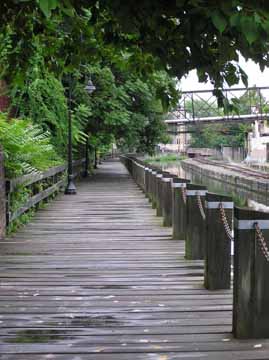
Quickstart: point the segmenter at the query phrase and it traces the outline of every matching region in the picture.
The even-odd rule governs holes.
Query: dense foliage
[[[6,176],[12,178],[29,172],[33,172],[46,169],[59,163],[60,159],[50,142],[50,136],[48,133],[44,133],[38,125],[34,125],[28,120],[17,120],[13,119],[8,121],[4,115],[0,115],[0,142],[4,149],[5,155]]]
[[[143,53],[148,55],[143,62],[144,68],[152,68],[153,64],[157,63],[165,67],[179,78],[190,70],[196,68],[201,80],[210,77],[216,86],[220,86],[224,80],[230,85],[236,83],[241,76],[245,82],[246,78],[244,71],[233,62],[238,60],[238,50],[247,58],[251,58],[263,68],[268,65],[269,6],[267,1],[233,0],[221,1],[181,0],[157,1],[151,0],[128,0],[124,2],[116,0],[3,0],[0,6],[1,24],[8,24],[11,28],[4,28],[10,34],[12,43],[17,45],[17,53],[13,53],[12,57],[18,57],[20,50],[24,49],[24,57],[19,57],[19,65],[23,65],[33,50],[29,41],[42,32],[43,39],[49,46],[46,52],[51,66],[61,67],[60,61],[64,63],[64,53],[58,53],[57,57],[51,47],[59,49],[65,43],[65,50],[77,48],[76,59],[72,63],[77,62],[82,55],[91,56],[99,52],[100,48],[91,39],[91,29],[81,26],[81,17],[85,14],[84,9],[93,14],[90,21],[97,28],[102,29],[102,36],[107,44],[117,46],[123,49],[128,48],[129,53],[137,59]],[[60,16],[64,17],[66,26],[61,28],[58,40],[53,44],[55,27]],[[82,32],[85,47],[81,50],[80,42]],[[20,42],[16,41],[16,37],[21,29]]]
[[[8,92],[12,99],[12,106],[16,108],[17,116],[30,118],[45,131],[50,131],[53,143],[56,147],[59,154],[63,155],[66,147],[68,107],[72,110],[73,136],[75,152],[79,153],[83,144],[88,136],[91,148],[105,149],[113,142],[126,149],[131,150],[152,152],[156,143],[165,140],[164,135],[163,114],[175,105],[178,97],[175,80],[168,75],[166,71],[154,66],[156,60],[135,48],[133,53],[129,47],[119,47],[107,43],[104,35],[105,19],[94,20],[91,9],[81,9],[80,13],[75,13],[66,1],[59,11],[50,11],[57,7],[57,1],[35,1],[12,2],[0,4],[3,11],[0,16],[5,17],[5,24],[0,25],[0,35],[2,42],[0,50],[0,76],[8,83]],[[84,88],[89,78],[93,80],[97,91],[89,96]],[[66,103],[71,90],[71,104]],[[146,66],[147,61],[151,62],[150,68]]]
[[[201,82],[210,79],[216,89],[224,84],[233,85],[241,78],[247,85],[246,73],[236,64],[239,50],[245,57],[258,62],[262,69],[268,65],[269,5],[264,1],[245,1],[239,0],[217,1],[185,0],[153,1],[129,0],[124,2],[117,0],[2,0],[0,6],[0,79],[4,79],[8,85],[7,92],[11,97],[17,116],[30,118],[45,131],[49,131],[59,154],[63,155],[66,144],[68,105],[66,99],[70,88],[75,150],[78,154],[88,135],[93,148],[107,148],[112,141],[126,149],[151,152],[156,142],[163,141],[162,115],[177,101],[174,77],[180,78],[190,70],[196,68]],[[96,86],[96,92],[89,97],[84,88],[90,75]],[[224,100],[220,92],[216,90],[221,106]]]

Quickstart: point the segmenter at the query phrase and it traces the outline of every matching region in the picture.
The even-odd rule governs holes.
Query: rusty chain
[[[228,237],[230,240],[231,241],[235,240],[232,234],[232,230],[231,232],[230,226],[228,222],[224,208],[222,202],[220,202],[219,206],[221,222],[223,223],[225,232]]]
[[[262,232],[257,222],[254,223],[255,233],[255,240],[258,240],[259,245],[262,252],[267,262],[269,262],[269,250]]]
[[[187,188],[183,187],[181,189],[182,196],[184,203],[185,205],[187,201],[186,189]]]
[[[197,191],[196,196],[197,202],[199,210],[203,220],[206,220],[206,216],[203,206],[202,202],[201,197]]]

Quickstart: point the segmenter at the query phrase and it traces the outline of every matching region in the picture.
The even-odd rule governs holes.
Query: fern
[[[6,115],[2,113],[0,116],[0,142],[4,150],[6,175],[10,178],[47,169],[62,162],[62,159],[57,154],[51,142],[50,136],[48,132],[44,132],[39,125],[33,125],[28,119],[17,119],[7,120]]]

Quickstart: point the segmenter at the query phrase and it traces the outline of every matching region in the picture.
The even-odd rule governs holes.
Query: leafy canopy
[[[82,18],[85,17],[85,8],[90,23],[99,29],[106,43],[124,49],[128,49],[129,55],[129,60],[135,63],[141,52],[148,55],[143,58],[143,69],[152,67],[152,62],[163,67],[179,78],[192,69],[197,69],[200,81],[205,81],[209,77],[216,87],[221,87],[224,80],[230,85],[237,83],[240,77],[246,84],[247,78],[243,70],[235,63],[238,59],[238,50],[246,58],[250,58],[259,63],[262,69],[268,65],[269,3],[261,0],[254,1],[246,0],[209,1],[197,0],[170,0],[166,1],[144,0],[128,0],[124,2],[117,0],[3,0],[0,6],[0,19],[2,24],[7,23],[15,25],[6,30],[11,35],[11,42],[18,29],[23,30],[22,38],[32,37],[31,31],[36,35],[41,32],[50,35],[52,41],[57,23],[57,19],[60,15],[66,19],[66,27],[61,29],[62,35],[53,47],[57,47],[59,43],[64,42],[71,48],[76,47],[78,56],[93,56],[92,50],[89,27],[80,27]],[[32,51],[30,43],[22,41],[18,46],[24,47],[25,55],[18,63],[22,64],[27,58],[27,53]],[[60,66],[59,61],[51,55],[50,60],[53,66]],[[81,46],[79,39],[82,35],[85,46]],[[48,45],[52,46],[53,42],[48,39]],[[29,14],[32,20],[29,24]],[[72,39],[66,33],[72,34]]]
[[[269,5],[266,1],[255,1],[229,0],[225,1],[179,0],[158,1],[150,0],[128,0],[124,2],[116,0],[4,0],[0,4],[0,78],[5,80],[10,86],[9,90],[18,107],[18,114],[31,117],[45,129],[51,131],[54,141],[63,150],[66,137],[67,109],[66,100],[69,75],[76,81],[72,107],[72,115],[74,120],[74,138],[78,144],[83,142],[89,134],[95,147],[115,141],[124,146],[144,150],[153,148],[155,143],[160,140],[162,131],[161,115],[176,101],[175,81],[171,77],[180,78],[192,69],[197,69],[199,80],[204,81],[210,79],[216,89],[226,83],[230,85],[237,83],[240,78],[247,84],[247,76],[237,64],[238,52],[260,64],[261,69],[268,65]],[[89,100],[83,89],[91,72],[97,88],[96,93]],[[221,97],[217,89],[216,93]]]

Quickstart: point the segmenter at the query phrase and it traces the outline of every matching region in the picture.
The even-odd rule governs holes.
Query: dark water
[[[165,170],[177,175],[177,176],[191,180],[192,183],[204,185],[207,187],[210,192],[212,192],[224,195],[231,196],[237,206],[245,206],[253,208],[253,209],[262,211],[269,212],[269,193],[267,196],[263,193],[254,192],[225,183],[218,180],[215,180],[197,173],[194,171],[186,171],[182,168],[180,163],[171,163],[163,166],[163,170]]]

